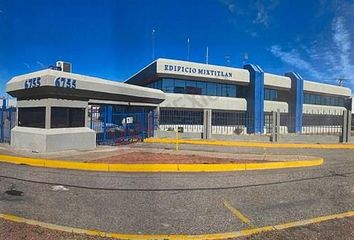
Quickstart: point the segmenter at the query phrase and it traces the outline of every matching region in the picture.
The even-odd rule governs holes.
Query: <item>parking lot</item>
[[[195,235],[233,232],[292,222],[351,211],[354,209],[354,162],[353,150],[345,150],[301,149],[301,155],[321,156],[325,158],[325,164],[319,167],[241,172],[205,173],[107,173],[49,169],[14,165],[1,163],[0,178],[0,208],[1,212],[49,223],[78,228],[99,230],[107,232],[137,234],[184,234]],[[182,145],[182,149],[218,152],[270,154],[299,154],[299,149],[284,149],[236,148]],[[144,148],[173,148],[173,145],[137,144],[133,147]],[[13,189],[23,192],[21,196],[12,196],[4,192]],[[66,190],[53,188],[58,185],[64,186]],[[340,226],[334,225],[333,231]]]

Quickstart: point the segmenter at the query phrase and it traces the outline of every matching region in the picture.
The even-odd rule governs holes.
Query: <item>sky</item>
[[[344,86],[350,87],[354,93],[354,0],[269,0],[265,1],[229,0],[62,0],[0,0],[0,97],[5,95],[5,83],[14,76],[43,69],[59,60],[70,61],[73,65],[73,72],[118,81],[123,81],[157,58],[168,58],[201,62],[206,62],[206,48],[208,48],[209,64],[237,67],[242,67],[245,62],[259,65],[266,72],[282,75],[287,72],[296,71],[305,79],[326,83],[337,84],[338,77],[344,79]]]

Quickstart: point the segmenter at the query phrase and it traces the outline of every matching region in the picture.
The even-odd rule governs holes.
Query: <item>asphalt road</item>
[[[229,232],[249,228],[277,224],[354,210],[354,150],[261,149],[233,148],[183,145],[182,149],[234,152],[246,152],[266,154],[297,154],[325,157],[325,164],[321,167],[226,173],[181,173],[177,174],[165,173],[158,174],[106,173],[48,169],[6,164],[0,164],[0,212],[51,223],[68,226],[123,233],[164,234],[195,234]],[[24,192],[22,196],[12,196],[5,193],[9,188]],[[68,190],[53,190],[54,185],[64,185]],[[162,145],[153,145],[165,148],[174,146]],[[148,147],[152,145],[136,145],[142,147]]]

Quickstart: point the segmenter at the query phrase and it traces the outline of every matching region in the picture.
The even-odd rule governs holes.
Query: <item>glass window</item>
[[[185,81],[185,93],[190,94],[199,94],[196,86],[196,81]]]
[[[264,99],[266,100],[277,101],[278,99],[278,91],[274,89],[265,89],[264,94]]]
[[[174,91],[174,80],[172,79],[164,79],[160,80],[162,81],[162,91],[169,93],[173,93]]]
[[[58,128],[79,127],[84,127],[85,125],[85,109],[83,108],[76,108],[56,107],[52,107],[51,110],[51,128]]]
[[[162,88],[162,80],[158,80],[156,83],[156,88],[161,90]]]
[[[226,92],[227,90],[226,96],[231,97],[236,97],[236,85],[227,85]]]
[[[195,91],[199,92],[195,94],[207,95],[207,84],[206,82],[202,82],[198,81],[197,84],[197,90]]]
[[[304,96],[304,103],[307,104],[309,103],[309,94],[305,93]]]
[[[216,95],[217,93],[217,87],[216,85],[218,84],[214,83],[207,83],[207,95],[214,96],[218,96]]]
[[[174,92],[177,93],[185,93],[185,80],[183,80],[175,79]]]
[[[45,107],[32,107],[30,108],[18,108],[18,126],[27,127],[41,128],[45,128]]]

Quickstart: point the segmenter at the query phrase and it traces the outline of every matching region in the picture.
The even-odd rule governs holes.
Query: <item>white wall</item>
[[[77,128],[68,128],[46,129],[37,128],[21,127],[17,126],[11,130],[11,146],[17,149],[24,149],[29,151],[40,152],[52,152],[68,150],[91,150],[96,148],[96,135],[95,131],[85,127]]]
[[[286,89],[290,89],[291,87],[291,80],[289,77],[272,74],[268,73],[264,73],[264,85],[267,87],[279,88]]]
[[[336,95],[350,97],[351,95],[351,91],[349,88],[332,85],[309,81],[304,80],[304,91],[314,92],[318,93]]]
[[[288,104],[287,102],[273,101],[265,100],[264,103],[264,112],[268,112],[280,110],[280,112],[288,112]]]

